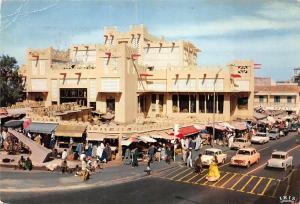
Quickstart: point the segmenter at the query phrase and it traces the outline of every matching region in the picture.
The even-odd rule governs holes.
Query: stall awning
[[[156,132],[152,132],[148,134],[153,138],[158,139],[163,139],[170,140],[174,139],[174,136],[172,136],[166,132],[162,131],[154,131]]]
[[[9,121],[8,121],[4,123],[4,127],[17,128],[22,127],[23,123],[23,121],[21,120],[11,120]]]
[[[186,126],[188,127],[183,127],[179,129],[179,134],[182,134],[185,138],[185,136],[189,136],[194,134],[198,134],[199,132],[200,131],[193,126]]]
[[[46,134],[50,134],[57,128],[58,124],[52,123],[40,123],[32,122],[25,130],[30,132],[37,133]]]
[[[138,139],[145,143],[155,143],[156,141],[156,140],[147,135],[142,135],[138,137]]]
[[[86,126],[74,125],[59,125],[56,130],[55,133],[56,136],[67,137],[82,137],[82,135],[86,128]]]
[[[89,132],[88,131],[86,140],[89,141],[103,141],[105,139],[118,139],[118,135],[114,135],[104,134],[97,132]]]
[[[242,131],[246,130],[247,128],[246,123],[244,122],[236,122],[232,124],[235,128],[236,129]]]

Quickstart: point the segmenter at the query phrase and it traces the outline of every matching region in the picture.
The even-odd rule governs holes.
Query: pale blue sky
[[[0,26],[0,54],[8,54],[15,57],[20,64],[25,62],[25,52],[28,47],[41,48],[52,46],[59,49],[64,49],[73,43],[102,43],[104,26],[117,26],[122,30],[126,30],[130,24],[145,24],[153,35],[164,36],[167,40],[178,39],[185,39],[191,41],[202,50],[198,58],[198,63],[202,65],[220,65],[225,64],[234,59],[251,59],[263,65],[262,69],[257,71],[257,76],[270,76],[276,80],[284,80],[290,77],[294,67],[300,66],[300,0],[284,0],[280,1],[272,0],[191,0],[128,0],[92,1],[82,0],[78,1],[52,0],[48,1],[28,0],[22,0],[14,1],[2,0]]]

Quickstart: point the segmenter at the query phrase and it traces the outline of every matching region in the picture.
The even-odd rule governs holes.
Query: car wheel
[[[250,160],[247,165],[247,168],[250,168],[251,164],[250,165]]]
[[[256,161],[256,164],[258,164],[260,159],[259,157]]]

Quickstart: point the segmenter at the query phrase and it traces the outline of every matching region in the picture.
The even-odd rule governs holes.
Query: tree
[[[23,83],[22,78],[18,73],[19,65],[18,67],[17,62],[15,58],[7,55],[4,55],[0,56],[0,106],[2,107],[11,105],[22,99],[23,95],[24,86]]]

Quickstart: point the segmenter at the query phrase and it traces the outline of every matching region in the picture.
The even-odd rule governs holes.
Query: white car
[[[267,163],[267,167],[279,168],[283,168],[285,170],[290,166],[292,166],[292,163],[293,157],[288,155],[288,153],[283,151],[274,151],[271,156],[271,160],[270,158]]]
[[[251,142],[248,140],[244,138],[235,138],[230,148],[231,149],[235,149],[246,148],[251,146]]]
[[[251,139],[251,143],[256,143],[263,144],[269,142],[270,139],[267,135],[267,133],[258,132],[257,134],[252,136]]]
[[[204,154],[202,155],[201,160],[203,165],[210,165],[214,160],[216,155],[218,162],[217,160],[218,165],[220,163],[224,164],[227,157],[227,154],[224,154],[221,149],[213,148],[208,148],[210,149],[206,149]]]

